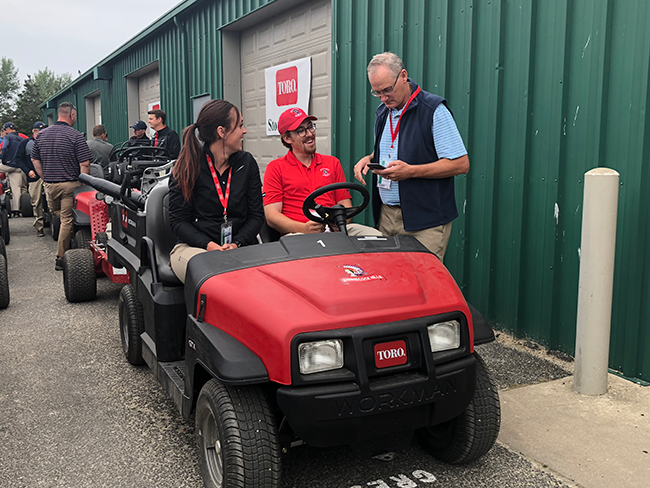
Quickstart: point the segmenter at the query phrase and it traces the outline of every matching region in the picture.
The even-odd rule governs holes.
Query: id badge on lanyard
[[[228,222],[227,209],[229,199],[232,174],[232,169],[230,169],[226,187],[225,196],[222,192],[219,180],[213,165],[211,157],[206,154],[206,158],[213,178],[220,202],[223,208],[223,213],[224,221],[221,225],[221,246],[232,243],[233,231],[232,222]]]
[[[391,141],[391,152],[388,159],[382,159],[381,164],[382,166],[387,167],[388,163],[397,160],[392,153],[396,150],[394,147],[394,143],[399,133],[401,121],[402,118],[413,99],[420,93],[421,89],[419,86],[411,96],[410,96],[401,113],[395,128],[393,128],[393,120],[389,109],[388,119],[390,123]],[[391,188],[392,181],[378,176],[377,181],[377,187],[381,189],[390,190]]]

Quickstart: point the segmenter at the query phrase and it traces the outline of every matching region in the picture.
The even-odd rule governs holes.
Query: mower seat
[[[169,190],[167,181],[160,181],[151,191],[148,196],[146,206],[146,236],[153,240],[154,256],[150,257],[152,266],[156,266],[159,279],[165,286],[182,286],[181,282],[176,276],[169,265],[169,258],[170,252],[178,240],[176,235],[172,232],[169,217]]]

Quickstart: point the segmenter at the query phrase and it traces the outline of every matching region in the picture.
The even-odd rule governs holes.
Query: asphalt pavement
[[[193,425],[184,420],[146,367],[131,367],[123,358],[118,327],[117,304],[120,287],[101,277],[96,301],[71,305],[65,299],[61,273],[54,270],[56,244],[47,228],[44,238],[37,238],[29,218],[10,218],[11,243],[7,246],[11,303],[0,315],[0,487],[78,487],[203,487],[198,467]],[[302,446],[293,449],[283,458],[283,487],[320,487],[345,488],[373,486],[382,488],[453,487],[575,487],[570,479],[499,441],[485,457],[464,467],[441,464],[417,446],[379,459],[359,459],[348,448],[318,449]],[[488,364],[501,392],[525,390],[524,385],[552,384],[572,373],[568,362],[552,361],[500,338],[498,342],[477,348]]]

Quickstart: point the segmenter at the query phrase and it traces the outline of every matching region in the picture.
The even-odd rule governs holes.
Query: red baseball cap
[[[281,136],[287,131],[291,131],[297,129],[301,125],[304,120],[318,120],[315,116],[308,115],[301,109],[297,107],[293,107],[283,112],[280,116],[278,122],[278,130]]]

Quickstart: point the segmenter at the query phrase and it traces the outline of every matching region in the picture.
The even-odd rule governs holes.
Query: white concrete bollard
[[[573,389],[580,394],[597,395],[607,393],[607,383],[613,286],[619,184],[619,173],[609,168],[595,168],[586,173],[584,181],[583,216],[580,255],[580,264],[574,380]]]

